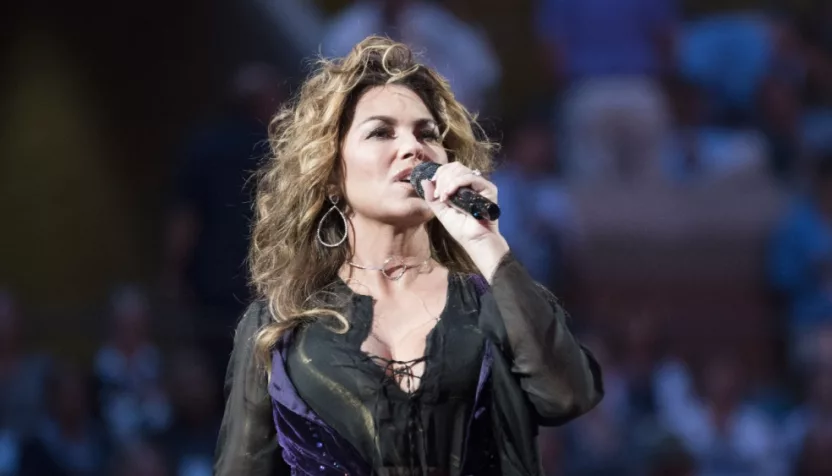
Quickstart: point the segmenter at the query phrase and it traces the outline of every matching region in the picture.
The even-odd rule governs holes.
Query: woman
[[[303,86],[295,103],[276,116],[272,133],[273,154],[259,182],[251,259],[253,281],[263,299],[251,305],[238,326],[227,379],[230,387],[215,467],[218,475],[264,475],[280,473],[305,474],[540,475],[535,438],[537,426],[561,424],[591,409],[603,395],[598,365],[566,329],[565,314],[548,292],[536,285],[513,257],[495,222],[480,222],[450,206],[447,198],[464,185],[496,202],[497,190],[480,172],[489,169],[491,145],[475,135],[474,121],[452,95],[445,80],[413,59],[407,46],[373,36],[360,43],[342,61],[323,61]],[[408,181],[411,168],[425,160],[444,164],[432,179],[422,183],[427,199],[420,198]]]

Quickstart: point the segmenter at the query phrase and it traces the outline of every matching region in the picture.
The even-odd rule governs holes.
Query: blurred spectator
[[[617,368],[624,382],[631,421],[641,421],[649,417],[655,412],[656,406],[654,390],[656,370],[660,355],[661,345],[657,318],[646,309],[640,312],[631,312],[624,315],[624,324],[623,335],[619,340],[620,346],[618,355],[613,366]]]
[[[802,378],[813,372],[817,369],[826,366],[832,366],[832,320],[811,327],[801,334],[799,339],[792,343],[797,365],[793,369],[795,377]]]
[[[22,438],[29,437],[38,423],[45,406],[43,397],[45,380],[49,366],[49,360],[45,355],[29,354],[24,353],[21,332],[21,319],[20,312],[14,298],[10,292],[0,289],[0,427]]]
[[[696,460],[700,476],[744,475],[751,476],[785,475],[785,461],[781,446],[777,440],[773,425],[767,419],[764,413],[745,402],[746,375],[742,364],[736,357],[729,355],[712,355],[702,370],[700,392],[676,407],[672,413],[661,414],[661,421],[673,434],[680,438]]]
[[[10,428],[6,426],[4,422],[0,419],[0,476],[17,476],[18,472],[21,454],[21,439],[17,433]]]
[[[256,0],[252,3],[270,17],[273,22],[269,29],[270,40],[279,47],[275,49],[275,56],[283,57],[279,66],[286,69],[298,67],[300,62],[311,52],[318,48],[324,24],[324,20],[317,3],[304,0],[282,0],[278,1],[262,0]]]
[[[679,67],[682,75],[704,89],[712,100],[713,116],[721,118],[727,117],[749,119],[755,109],[757,96],[774,63],[775,47],[771,22],[762,12],[753,11],[709,16],[690,23],[684,28],[679,41]]]
[[[138,289],[126,287],[113,294],[111,305],[111,328],[107,343],[99,350],[95,358],[95,376],[98,381],[103,418],[111,435],[124,442],[150,431],[159,431],[169,423],[170,409],[162,387],[162,355],[150,339],[150,309],[145,297]]]
[[[785,422],[784,429],[786,447],[793,463],[797,463],[800,454],[810,443],[814,431],[822,432],[826,429],[832,429],[832,363],[827,363],[817,366],[810,378],[809,392],[805,403],[796,409]]]
[[[252,203],[251,175],[267,152],[267,125],[284,98],[282,79],[272,67],[260,63],[246,65],[235,73],[231,87],[232,96],[229,107],[220,117],[198,126],[186,140],[183,161],[176,180],[175,201],[170,212],[163,277],[164,292],[183,301],[192,300],[198,317],[197,329],[206,347],[212,348],[223,369],[230,352],[232,327],[251,298],[245,261],[247,255]]]
[[[823,108],[819,107],[806,110],[803,116],[802,131],[802,140],[806,148],[808,153],[832,153],[832,108]]]
[[[773,287],[782,295],[789,319],[788,330],[791,334],[795,359],[798,364],[809,356],[800,355],[801,349],[807,349],[803,341],[811,335],[820,324],[832,321],[832,154],[819,160],[816,164],[809,193],[798,197],[776,229],[769,249],[768,264],[769,279]]]
[[[604,370],[605,398],[595,409],[569,425],[564,430],[568,455],[564,460],[565,467],[564,474],[579,476],[614,476],[633,474],[636,468],[635,442],[632,438],[636,424],[632,410],[630,388],[625,371],[612,356],[601,340],[591,335],[582,339],[585,345],[590,349]]]
[[[580,180],[639,179],[655,180],[660,178],[660,152],[669,121],[663,92],[660,84],[661,76],[671,71],[673,63],[673,43],[679,19],[676,0],[541,0],[540,10],[537,14],[539,35],[548,47],[556,82],[566,85],[562,120],[566,134],[566,170],[570,176]]]
[[[672,437],[664,437],[656,446],[653,450],[648,463],[647,476],[692,476],[696,475],[696,465],[691,455],[677,439]]]
[[[664,421],[667,415],[679,415],[689,410],[692,401],[696,399],[696,388],[691,370],[687,364],[681,358],[669,356],[657,364],[653,379],[653,398],[656,414],[660,421]]]
[[[788,23],[777,21],[760,11],[747,11],[707,17],[691,23],[685,30],[680,43],[680,68],[683,75],[705,90],[711,99],[710,119],[720,124],[735,127],[762,126],[770,152],[771,169],[780,177],[791,178],[800,150],[800,129],[801,119],[798,88],[803,81],[805,65],[799,45]]]
[[[800,457],[794,471],[794,476],[826,476],[832,473],[832,439],[832,426],[827,422],[825,425],[816,427],[807,437],[804,443]]]
[[[505,153],[502,162],[491,178],[500,190],[500,206],[503,212],[500,218],[501,230],[518,258],[537,280],[555,290],[564,270],[565,247],[570,238],[574,239],[577,232],[576,214],[570,198],[557,174],[558,164],[555,144],[546,121],[534,117],[520,122],[507,133],[504,149]]]
[[[700,88],[693,83],[682,78],[677,78],[669,84],[669,95],[675,121],[673,132],[669,135],[663,156],[666,173],[674,180],[710,182],[716,180],[732,178],[765,175],[768,166],[765,137],[756,130],[746,127],[730,127],[707,124],[708,99]]]
[[[46,393],[48,404],[48,410],[34,437],[25,443],[22,452],[20,467],[20,475],[57,476],[97,476],[105,474],[110,448],[106,435],[98,421],[93,416],[93,399],[87,375],[69,364],[56,365],[49,377]]]
[[[439,71],[451,84],[456,98],[471,111],[483,111],[487,106],[488,94],[498,86],[501,73],[501,67],[486,34],[472,25],[466,24],[438,2],[415,0],[359,0],[348,6],[333,19],[323,40],[323,53],[328,56],[344,56],[362,39],[372,34],[385,35],[405,43],[424,55],[424,62]]]
[[[760,108],[762,124],[762,129],[768,141],[771,152],[771,168],[776,176],[786,179],[793,179],[803,152],[802,135],[802,110],[797,89],[791,82],[777,77],[771,77],[764,82],[760,92]]]
[[[817,366],[828,366],[832,367],[832,323],[827,323],[819,328],[814,334],[813,351],[813,355],[814,359],[812,363]]]
[[[832,3],[825,1],[817,1],[809,10],[802,22],[800,32],[803,38],[807,68],[806,84],[803,93],[803,99],[808,109],[804,117],[804,139],[808,148],[815,152],[832,152]]]
[[[213,468],[213,457],[220,426],[221,413],[221,386],[215,378],[216,372],[212,371],[210,361],[202,354],[195,351],[180,351],[171,362],[168,378],[170,393],[175,409],[173,425],[159,437],[160,447],[164,448],[173,467],[172,476],[211,476]]]
[[[128,445],[116,459],[111,476],[169,476],[171,473],[161,452],[154,446],[142,442]]]

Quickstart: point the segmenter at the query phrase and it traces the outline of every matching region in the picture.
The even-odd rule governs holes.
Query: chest
[[[302,333],[297,349],[309,357],[305,359],[321,372],[339,380],[344,376],[339,374],[348,368],[353,378],[359,375],[373,382],[383,380],[397,385],[408,394],[418,391],[427,378],[437,385],[442,376],[453,368],[454,373],[471,373],[476,377],[476,368],[480,360],[484,338],[478,326],[478,309],[466,299],[460,289],[452,281],[447,288],[421,295],[399,296],[396,300],[374,299],[361,296],[349,314],[350,328],[345,334],[335,334],[320,325],[312,325]],[[335,365],[331,369],[327,362]]]
[[[360,349],[364,353],[392,361],[410,361],[417,360],[424,356],[430,340],[431,335],[444,317],[447,304],[446,294],[443,289],[440,293],[428,293],[426,297],[414,293],[397,298],[374,301],[370,318],[356,327],[361,341]]]

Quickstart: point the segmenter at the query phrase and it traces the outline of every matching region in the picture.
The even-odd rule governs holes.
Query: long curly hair
[[[314,70],[291,101],[285,105],[269,124],[271,154],[259,172],[255,205],[255,216],[249,260],[253,284],[258,296],[267,302],[273,321],[260,330],[254,341],[260,362],[266,364],[281,334],[303,322],[327,316],[334,317],[340,324],[340,330],[345,331],[349,324],[347,318],[338,311],[337,296],[327,290],[337,281],[338,271],[351,256],[347,242],[336,248],[322,247],[316,238],[319,223],[331,205],[326,198],[333,194],[343,197],[342,163],[340,159],[341,142],[350,126],[356,104],[362,94],[372,87],[393,84],[409,87],[422,99],[440,126],[444,148],[448,151],[448,159],[485,172],[492,170],[493,144],[486,139],[475,119],[455,98],[447,81],[435,71],[415,61],[413,52],[405,45],[386,38],[371,36],[357,44],[347,56],[339,59],[319,59]],[[432,257],[452,272],[477,272],[470,258],[434,218],[426,224],[431,243]],[[339,220],[326,219],[320,232],[328,243],[337,242],[346,231]],[[349,214],[349,203],[342,210]]]

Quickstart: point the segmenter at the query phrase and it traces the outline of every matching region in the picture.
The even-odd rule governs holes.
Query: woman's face
[[[357,102],[352,121],[341,146],[344,171],[345,195],[354,215],[360,218],[392,225],[409,226],[421,224],[432,218],[432,213],[423,200],[418,196],[409,182],[410,170],[424,160],[444,164],[448,162],[447,154],[441,143],[440,130],[434,118],[420,97],[409,88],[397,85],[375,86],[366,91]]]

